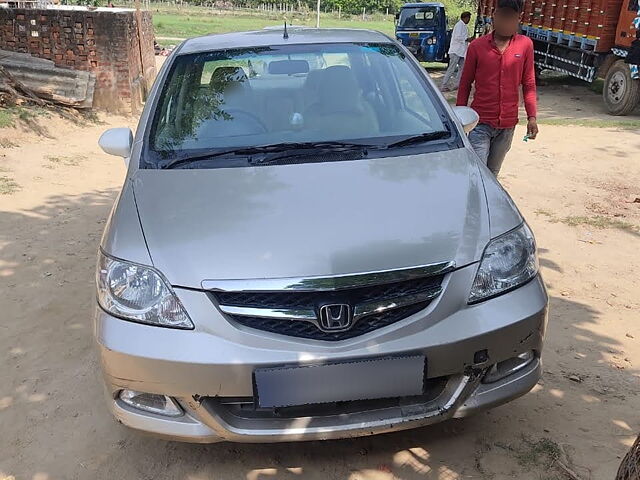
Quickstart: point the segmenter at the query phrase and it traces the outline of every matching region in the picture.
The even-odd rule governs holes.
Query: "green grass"
[[[153,21],[156,37],[165,37],[185,38],[201,35],[263,29],[267,26],[281,25],[286,15],[288,22],[294,25],[315,26],[316,20],[315,11],[282,13],[278,12],[265,12],[247,9],[240,11],[225,11],[213,10],[207,7],[187,6],[179,8],[162,4],[152,4]],[[321,27],[336,28],[356,28],[377,30],[387,34],[393,36],[395,28],[393,15],[386,15],[382,12],[368,12],[364,21],[360,15],[342,14],[339,19],[337,12],[322,12],[320,23]],[[457,22],[462,12],[466,10],[474,11],[473,7],[465,4],[465,0],[444,0],[450,29]],[[470,23],[470,34],[475,21],[473,17]]]
[[[534,471],[542,471],[545,472],[536,478],[547,480],[563,480],[566,478],[563,470],[559,468],[558,463],[561,461],[567,461],[566,456],[557,442],[549,438],[532,439],[525,435],[523,435],[520,442],[514,443],[493,442],[493,446],[497,447],[504,450],[518,461],[521,467]]]
[[[19,190],[20,190],[20,186],[11,178],[7,176],[2,175],[0,178],[0,195],[9,195],[14,193]]]
[[[185,38],[202,35],[261,29],[268,26],[278,25],[282,23],[283,17],[277,16],[235,15],[197,14],[197,12],[189,12],[188,14],[168,13],[154,13],[153,18],[156,36],[161,37],[170,37]],[[391,16],[386,20],[374,20],[368,21],[344,19],[339,19],[328,15],[321,18],[321,27],[360,28],[378,30],[390,35],[394,34],[394,24]],[[306,18],[289,18],[291,22],[295,25],[315,26],[315,19],[312,15]]]
[[[444,63],[428,62],[421,62],[421,65],[425,67],[427,70],[431,72],[436,71],[443,71],[443,72],[447,69],[448,65]]]
[[[45,158],[48,160],[49,164],[45,165],[44,164],[45,168],[53,169],[60,165],[65,166],[78,166],[83,161],[87,159],[87,157],[83,155],[74,155],[72,156],[46,156]]]
[[[561,452],[560,448],[556,442],[547,438],[543,438],[536,441],[525,438],[519,448],[515,450],[515,456],[519,463],[524,466],[543,465],[550,467],[561,456]]]
[[[597,119],[561,118],[538,118],[538,124],[557,126],[575,126],[595,128],[610,128],[633,129],[640,128],[640,120],[617,120],[616,117],[611,117],[611,120],[607,119]]]
[[[545,216],[550,218],[555,219],[555,217],[554,213],[548,210],[542,209],[536,209],[534,213]]]
[[[534,213],[547,217],[551,223],[562,223],[569,226],[588,226],[600,229],[616,229],[630,233],[636,234],[640,233],[640,227],[631,223],[615,218],[600,215],[592,216],[577,216],[573,215],[560,218],[556,216],[553,212],[543,209],[537,209]]]
[[[604,80],[599,78],[595,80],[590,84],[589,85],[589,89],[596,93],[600,95],[603,93],[604,85]]]
[[[597,94],[601,95],[604,87],[604,80],[599,78],[590,83],[569,75],[561,74],[557,72],[549,71],[543,72],[543,81],[546,85],[550,86],[554,85],[585,86],[590,90]]]
[[[602,229],[613,228],[632,233],[637,233],[640,229],[635,225],[616,218],[612,218],[604,216],[594,216],[590,217],[584,216],[567,216],[559,221],[570,226],[575,226],[584,225]]]
[[[14,121],[14,117],[13,113],[11,109],[4,108],[0,108],[0,128],[4,128],[13,126]]]
[[[49,113],[45,108],[37,106],[11,106],[9,107],[4,107],[0,108],[0,128],[11,127],[15,125],[16,120],[26,123],[32,122],[32,121],[41,116],[49,117]]]

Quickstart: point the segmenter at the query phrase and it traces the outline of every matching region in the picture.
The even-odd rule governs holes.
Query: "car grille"
[[[368,286],[327,291],[227,292],[210,292],[223,311],[228,310],[236,312],[229,307],[250,308],[259,313],[266,310],[279,312],[288,311],[303,311],[311,313],[306,319],[290,318],[267,318],[261,315],[227,313],[229,318],[241,325],[255,329],[288,336],[317,340],[336,341],[352,338],[392,324],[410,316],[426,308],[440,292],[444,274],[430,276]],[[375,305],[381,302],[390,302],[391,306],[362,313],[349,328],[342,331],[328,331],[320,327],[317,320],[319,309],[322,305],[333,304],[345,304],[357,310],[360,305]]]
[[[235,316],[234,320],[243,325],[256,329],[290,336],[317,340],[336,341],[352,338],[392,324],[400,320],[416,313],[428,306],[429,302],[424,302],[407,307],[393,310],[387,313],[370,315],[357,322],[351,329],[340,332],[328,332],[320,330],[314,323],[309,322],[251,317]]]

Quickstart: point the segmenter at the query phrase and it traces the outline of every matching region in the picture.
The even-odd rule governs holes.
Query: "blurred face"
[[[518,33],[521,14],[510,8],[501,8],[495,10],[493,18],[493,25],[495,33],[505,37],[512,36]]]
[[[462,17],[461,20],[466,24],[468,24],[470,21],[471,17],[469,16],[464,16],[466,17]]]

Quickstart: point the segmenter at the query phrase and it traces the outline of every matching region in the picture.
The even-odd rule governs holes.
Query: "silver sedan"
[[[168,58],[151,91],[135,136],[127,129],[108,130],[99,141],[105,152],[124,157],[129,170],[99,247],[95,328],[111,409],[119,421],[132,428],[176,440],[260,442],[325,439],[374,434],[426,425],[502,404],[528,392],[539,379],[548,300],[540,277],[534,237],[514,203],[472,151],[465,134],[477,123],[477,114],[466,107],[451,108],[437,92],[425,71],[405,48],[382,34],[373,31],[288,28],[202,37],[186,41]]]

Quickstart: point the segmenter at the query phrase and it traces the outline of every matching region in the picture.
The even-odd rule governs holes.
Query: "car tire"
[[[612,115],[622,116],[630,114],[640,103],[640,80],[631,79],[631,72],[629,66],[622,60],[617,60],[611,67],[607,73],[605,80],[603,91],[603,98],[608,111]]]

